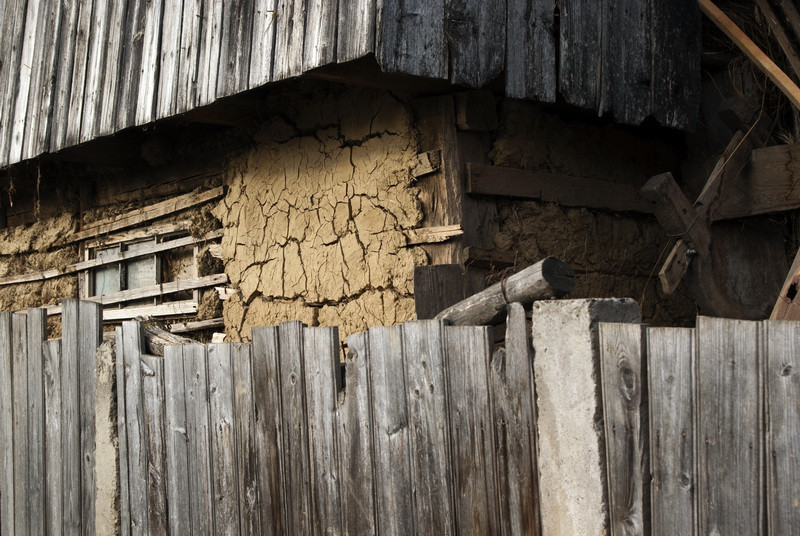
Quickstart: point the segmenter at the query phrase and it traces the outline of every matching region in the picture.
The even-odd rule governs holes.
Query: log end
[[[553,297],[559,298],[564,296],[573,290],[576,285],[575,275],[573,270],[569,264],[554,257],[547,257],[542,261],[541,268],[542,276],[548,285],[552,290]]]

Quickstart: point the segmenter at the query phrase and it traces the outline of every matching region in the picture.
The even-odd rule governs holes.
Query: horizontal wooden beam
[[[470,246],[463,249],[464,264],[466,267],[483,268],[493,270],[505,269],[516,265],[518,261],[518,254],[513,251],[499,251],[482,249]]]
[[[169,330],[172,333],[184,333],[209,329],[214,329],[224,327],[224,318],[215,318],[211,319],[180,323],[171,324]]]
[[[404,233],[408,240],[407,245],[415,245],[444,242],[451,238],[463,235],[463,230],[459,223],[454,225],[432,227],[425,227],[405,230]]]
[[[441,149],[436,149],[417,154],[411,167],[411,173],[413,177],[418,178],[437,171],[441,168],[442,160]]]
[[[147,226],[118,232],[89,239],[83,242],[84,248],[94,248],[147,238],[151,238],[155,236],[173,233],[181,231],[185,231],[191,227],[192,221],[188,219],[182,219],[177,221],[160,223]]]
[[[580,206],[615,211],[649,213],[653,211],[632,185],[593,179],[581,178],[563,174],[503,167],[468,162],[467,193],[475,195],[501,196],[555,202],[565,206]]]
[[[103,309],[103,321],[117,321],[131,319],[143,316],[152,317],[179,316],[192,314],[196,314],[198,307],[197,301],[177,301],[156,305],[115,309]]]
[[[133,226],[177,212],[184,210],[220,197],[224,194],[224,187],[220,186],[203,192],[195,192],[176,197],[120,215],[100,220],[87,225],[81,230],[67,238],[67,242],[73,242],[109,233]]]

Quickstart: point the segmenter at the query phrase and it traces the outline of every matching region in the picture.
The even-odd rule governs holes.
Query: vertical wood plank
[[[337,419],[340,462],[341,494],[343,524],[342,529],[343,534],[376,534],[372,445],[372,437],[371,404],[369,382],[368,334],[365,332],[348,336],[348,351],[345,368],[344,396],[340,397]]]
[[[438,321],[431,320],[404,324],[402,330],[404,371],[406,383],[405,395],[408,412],[412,485],[414,492],[414,526],[419,533],[445,535],[454,533],[452,475],[450,471],[450,443],[447,413],[447,394],[442,335],[442,324]]]
[[[345,62],[360,58],[375,51],[375,34],[377,11],[376,0],[339,0],[336,58],[339,63]]]
[[[136,321],[126,321],[122,323],[124,349],[126,430],[127,442],[130,516],[131,534],[145,534],[149,533],[148,500],[148,467],[144,407],[142,390],[143,386],[141,359],[143,352],[143,345],[140,322]]]
[[[61,340],[50,340],[45,343],[43,355],[44,362],[43,373],[43,383],[45,415],[44,429],[44,471],[45,475],[44,494],[45,503],[44,514],[44,534],[56,535],[61,534],[62,524],[62,446],[61,379]]]
[[[757,322],[699,317],[697,323],[697,351],[698,471],[698,501],[699,533],[704,534],[763,534],[762,490],[763,486],[762,467],[762,364],[760,360],[761,333]]]
[[[89,50],[87,58],[86,77],[83,107],[83,112],[80,129],[80,142],[86,142],[96,137],[98,132],[98,111],[106,97],[103,91],[103,71],[106,66],[105,55],[110,52],[109,45],[110,36],[117,32],[118,28],[109,28],[111,5],[117,0],[94,0],[94,9],[92,15],[92,24],[90,29]]]
[[[566,102],[580,108],[596,110],[600,103],[601,93],[600,85],[602,64],[602,26],[604,22],[604,2],[586,2],[582,0],[561,0],[560,5],[559,75],[559,89]]]
[[[58,41],[58,53],[56,57],[55,82],[53,93],[53,113],[50,131],[50,139],[49,148],[50,152],[55,152],[65,146],[68,129],[68,121],[72,84],[72,76],[74,64],[73,60],[76,42],[78,14],[80,10],[79,2],[63,2],[61,16],[61,29]]]
[[[765,323],[766,341],[766,398],[768,419],[767,452],[767,482],[768,534],[795,534],[800,532],[800,459],[797,455],[797,442],[800,437],[800,325],[796,322],[784,322],[773,321]]]
[[[606,457],[611,535],[649,534],[644,505],[643,475],[649,471],[646,465],[646,429],[642,425],[641,403],[644,398],[642,368],[643,359],[642,334],[643,327],[638,324],[600,323],[599,330],[603,409],[603,420],[605,428]]]
[[[505,66],[506,34],[506,0],[487,2],[480,0],[447,0],[445,9],[444,32],[447,37],[449,46],[450,83],[478,88],[483,87],[500,75]]]
[[[410,492],[412,488],[408,421],[408,412],[406,404],[406,385],[404,376],[402,327],[398,326],[371,328],[368,333],[370,382],[373,417],[373,440],[377,525],[380,534],[398,534],[415,533],[413,500]]]
[[[138,95],[136,101],[136,124],[140,125],[148,123],[155,119],[156,100],[158,87],[163,7],[163,0],[147,0],[143,15],[145,19],[142,54],[139,75]]]
[[[285,520],[283,482],[282,442],[281,438],[282,420],[280,399],[278,327],[254,327],[252,333],[253,399],[256,419],[254,429],[259,488],[258,492],[262,534],[284,534]]]
[[[13,114],[9,113],[12,123],[10,144],[8,157],[9,161],[15,162],[20,160],[22,156],[27,113],[31,88],[31,83],[39,69],[40,64],[34,64],[34,55],[37,45],[41,47],[41,36],[36,30],[44,30],[44,25],[39,25],[40,20],[39,13],[47,10],[40,10],[40,2],[28,2],[25,11],[24,32],[20,35],[22,39],[16,43],[21,49],[19,64],[19,69],[10,73],[16,80],[16,87],[13,95],[14,99]],[[5,14],[12,16],[20,16],[14,12]],[[34,87],[34,92],[39,88]]]
[[[696,529],[695,493],[697,485],[695,466],[694,422],[695,412],[693,392],[694,386],[695,331],[689,328],[648,328],[647,333],[647,365],[649,385],[650,451],[652,481],[651,486],[651,526],[653,535],[678,534],[693,535]]]
[[[44,423],[45,425],[43,380],[44,358],[44,342],[46,338],[46,309],[27,309],[27,385],[28,405],[26,409],[28,414],[28,470],[29,486],[27,500],[29,511],[28,525],[31,534],[44,534],[45,497],[44,493],[45,481]]]
[[[81,530],[81,442],[79,373],[80,361],[79,321],[78,300],[69,300],[62,301],[62,360],[61,369],[62,415],[62,474],[63,494],[62,501],[63,530],[65,534],[79,534]]]
[[[177,69],[177,80],[175,112],[180,114],[193,108],[197,99],[199,68],[198,64],[201,39],[202,8],[204,0],[183,0],[182,9],[182,20],[180,32],[180,40]],[[166,76],[160,80],[167,82]]]
[[[338,458],[336,409],[338,392],[340,387],[339,374],[339,346],[338,329],[329,327],[304,328],[303,347],[307,409],[311,489],[312,533],[337,535],[342,533],[341,520],[340,480]]]
[[[217,92],[217,76],[219,68],[219,64],[221,45],[223,8],[224,4],[223,0],[205,0],[202,5],[201,39],[200,43],[197,79],[197,91],[195,106],[201,106],[212,103],[216,98]]]
[[[14,481],[14,426],[13,369],[12,320],[12,312],[0,312],[0,498],[0,534],[14,534],[14,526],[15,496]]]
[[[161,357],[149,355],[141,355],[143,411],[147,468],[147,501],[148,533],[154,535],[168,535],[168,514],[166,482],[167,478],[164,430],[166,422],[165,416],[164,373],[164,361]]]
[[[125,18],[123,35],[133,36],[133,38],[124,40],[121,54],[119,70],[120,80],[125,81],[117,85],[115,129],[119,130],[135,124],[139,91],[142,61],[143,57],[145,24],[147,20],[146,15],[147,0],[127,0],[127,8]]]
[[[38,155],[47,149],[47,125],[52,87],[52,79],[55,57],[55,47],[60,24],[60,14],[61,2],[48,2],[39,7],[36,31],[37,35],[33,57],[30,64],[31,71],[30,86],[26,111],[24,134],[20,158],[24,160]],[[44,132],[40,133],[40,123],[44,123]]]
[[[279,356],[282,420],[283,467],[286,513],[286,530],[291,534],[305,534],[311,532],[310,480],[306,401],[305,397],[303,353],[303,324],[299,322],[281,323],[278,329],[280,358]]]
[[[120,491],[120,536],[129,536],[131,532],[130,513],[128,452],[126,394],[127,390],[125,368],[125,345],[122,327],[116,327],[115,336],[116,341],[115,350],[116,385],[117,401],[118,460]]]
[[[302,74],[305,20],[305,8],[306,0],[277,0],[275,45],[273,59],[273,74],[272,79],[276,81],[285,79]]]
[[[252,37],[250,57],[249,80],[249,88],[256,88],[272,80],[273,53],[275,44],[277,4],[277,0],[253,0],[254,4]]]
[[[102,340],[102,305],[93,302],[79,301],[78,306],[79,321],[78,325],[79,357],[80,420],[81,484],[81,517],[82,533],[88,536],[95,535],[96,499],[95,452],[96,432],[95,412],[96,408],[96,352]]]
[[[239,520],[242,534],[261,535],[260,501],[268,499],[259,495],[259,463],[255,438],[255,419],[252,370],[251,345],[236,343],[232,348],[233,383],[234,389],[234,414],[236,463],[237,469]]]
[[[465,298],[464,283],[464,266],[459,264],[442,264],[444,265],[418,266],[414,268],[414,291],[416,315],[418,320],[432,319],[441,311]]]
[[[214,509],[215,533],[221,535],[239,535],[238,492],[234,430],[234,399],[231,356],[231,344],[212,344],[207,347],[210,422],[211,430],[212,486],[214,493]]]
[[[557,85],[556,70],[556,43],[558,38],[555,23],[555,0],[507,0],[506,88],[506,95],[511,98],[526,98],[546,102],[555,102]]]
[[[193,534],[211,534],[213,530],[213,500],[209,413],[208,383],[206,357],[206,347],[202,345],[184,345],[184,358],[187,432],[188,437],[189,479],[189,491],[191,499],[191,528]]]
[[[155,117],[160,118],[172,116],[176,113],[177,103],[177,90],[182,81],[179,77],[179,61],[183,52],[181,48],[182,26],[184,18],[184,0],[174,0],[165,2],[163,9],[163,23],[161,27],[161,39],[159,52],[158,83],[156,95]]]
[[[448,50],[444,32],[445,0],[410,0],[403,2],[382,2],[379,6],[376,57],[383,70],[389,72],[406,74],[438,79],[448,79]]]
[[[247,90],[249,85],[249,75],[251,44],[253,28],[254,0],[236,0],[224,2],[223,23],[217,85],[217,96],[220,97],[235,94]]]
[[[14,313],[12,319],[13,368],[12,377],[13,384],[14,426],[13,454],[14,458],[14,494],[16,499],[14,505],[14,535],[29,535],[29,517],[30,513],[29,496],[30,485],[29,476],[29,454],[28,427],[27,340],[27,319],[24,313]]]
[[[77,0],[78,8],[78,14],[74,46],[71,57],[73,64],[71,74],[68,110],[66,117],[66,132],[62,147],[79,144],[80,138],[80,132],[85,100],[86,80],[91,32],[94,23],[92,19],[94,0]]]
[[[498,483],[501,529],[503,534],[517,534],[539,535],[541,530],[540,526],[535,438],[536,432],[535,396],[532,365],[533,353],[528,324],[523,306],[519,303],[509,304],[506,326],[505,348],[495,350],[492,358],[490,375],[492,394],[494,401],[494,418],[498,449]]]
[[[0,118],[13,117],[15,103],[14,98],[16,94],[17,76],[13,75],[19,71],[19,65],[22,49],[19,45],[22,41],[25,19],[25,0],[12,0],[6,3],[6,12],[13,15],[5,16],[0,24],[0,43],[2,47],[0,51],[0,91]],[[1,121],[0,126],[0,162],[8,162],[13,126],[13,121]]]
[[[168,519],[168,533],[177,534],[190,534],[190,505],[192,499],[189,492],[189,462],[188,455],[184,363],[183,353],[185,348],[181,345],[165,346],[164,368],[165,416],[166,483]]]
[[[114,132],[116,117],[117,100],[119,96],[119,86],[128,82],[122,78],[122,68],[124,44],[126,40],[124,32],[128,6],[132,0],[118,0],[110,2],[108,7],[109,13],[108,31],[104,61],[101,71],[102,84],[101,88],[102,100],[96,108],[96,136],[108,135]]]
[[[337,16],[338,0],[307,0],[304,42],[303,67],[303,72],[334,62],[336,58],[337,28],[338,20]]]
[[[491,342],[489,329],[485,327],[459,327],[449,326],[444,329],[448,383],[450,433],[452,449],[455,495],[456,532],[462,534],[495,534],[500,532],[495,477],[494,437],[492,419],[493,412],[487,369],[491,354]]]

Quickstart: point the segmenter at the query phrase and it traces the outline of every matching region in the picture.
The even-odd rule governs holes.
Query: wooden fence
[[[46,309],[30,309],[25,313],[0,313],[0,534],[18,536],[48,534],[95,534],[95,358],[102,331],[100,304],[65,299],[63,306],[62,339],[46,341]]]

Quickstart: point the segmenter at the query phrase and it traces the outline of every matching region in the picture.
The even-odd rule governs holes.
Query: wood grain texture
[[[303,70],[304,37],[305,19],[305,0],[277,0],[275,20],[275,41],[273,59],[273,71],[272,80],[281,80],[300,75]]]
[[[13,118],[14,112],[17,81],[17,76],[22,48],[21,44],[24,30],[26,4],[25,0],[12,0],[6,3],[6,7],[11,16],[4,16],[0,30],[2,30],[0,56],[2,63],[0,67],[0,112],[3,118],[9,117]],[[13,121],[1,121],[0,126],[0,162],[9,162],[9,154],[13,125]]]
[[[602,2],[585,2],[581,0],[565,0],[560,3],[559,70],[559,91],[567,103],[585,109],[597,109],[601,107],[601,83],[603,56],[602,30],[604,22],[604,6]]]
[[[506,82],[505,87],[506,95],[511,98],[527,98],[545,102],[555,102],[558,84],[556,73],[556,50],[558,39],[554,16],[555,8],[555,0],[507,0]]]
[[[65,139],[60,147],[75,145],[80,142],[80,132],[84,107],[84,97],[86,89],[86,81],[91,34],[94,23],[92,19],[94,0],[77,0],[78,11],[75,32],[75,43],[70,58],[73,63],[71,74],[69,97],[66,119]]]
[[[450,80],[453,84],[479,88],[483,87],[500,75],[505,65],[506,35],[506,0],[487,2],[480,0],[445,0],[444,33],[448,41],[450,72]]]
[[[159,69],[161,42],[162,19],[164,4],[164,0],[147,0],[142,15],[145,20],[142,41],[142,53],[139,74],[139,84],[136,100],[135,125],[145,125],[155,119],[156,101],[159,78]]]
[[[40,17],[40,13],[46,14],[46,10],[40,9],[41,2],[27,2],[24,20],[24,30],[16,44],[20,49],[19,68],[16,72],[16,83],[13,95],[14,102],[13,111],[9,109],[8,115],[12,120],[8,151],[8,159],[18,162],[22,157],[25,135],[26,121],[32,82],[38,83],[38,74],[42,63],[34,64],[37,47],[41,48],[41,40],[44,36],[40,34],[38,30],[44,31],[44,17]],[[35,92],[38,87],[32,88]]]
[[[354,60],[374,52],[375,48],[375,40],[377,9],[377,0],[339,0],[336,55],[339,63]]]
[[[183,0],[182,19],[180,29],[180,40],[177,70],[177,84],[175,96],[175,113],[182,113],[193,109],[197,101],[199,69],[198,64],[200,45],[202,37],[202,12],[203,0]]]
[[[463,267],[457,264],[446,264],[448,265],[418,266],[414,268],[414,288],[415,306],[417,319],[421,320],[434,318],[438,313],[465,298]]]
[[[767,353],[765,367],[766,412],[767,416],[767,508],[768,530],[769,534],[792,534],[800,531],[800,512],[797,506],[800,501],[800,461],[797,456],[797,440],[800,435],[800,361],[800,325],[795,322],[765,322],[765,332]]]
[[[96,356],[97,350],[102,341],[103,319],[101,305],[92,302],[78,301],[79,326],[79,357],[80,419],[81,469],[81,520],[83,534],[90,535],[95,534],[96,500],[95,444],[96,440]]]
[[[165,412],[164,367],[164,358],[151,355],[141,356],[143,412],[147,466],[147,513],[149,534],[167,535],[169,528],[167,485],[167,458],[165,444],[166,417]]]
[[[756,322],[699,317],[697,324],[697,390],[698,500],[699,534],[764,534],[762,444],[763,425],[762,410],[763,387],[761,341],[763,335]]]
[[[125,372],[125,347],[123,331],[123,327],[115,327],[115,363],[117,406],[118,459],[120,492],[119,497],[120,521],[120,536],[130,536],[131,532],[130,513],[130,488],[127,439],[126,377]]]
[[[119,87],[124,83],[121,77],[121,71],[125,41],[123,34],[129,1],[113,1],[109,3],[107,40],[104,44],[105,48],[104,63],[102,70],[102,83],[101,90],[102,98],[95,110],[96,118],[96,127],[95,136],[109,135],[115,131],[117,115],[117,100],[120,96]]]
[[[62,522],[62,463],[61,436],[62,432],[61,397],[61,339],[47,341],[44,345],[43,356],[44,363],[43,374],[43,387],[45,412],[44,427],[44,473],[46,477],[44,484],[44,492],[45,508],[43,512],[45,534],[57,534],[61,532]],[[2,320],[0,320],[0,332],[2,329]]]
[[[32,158],[46,150],[47,130],[47,121],[49,117],[50,93],[52,89],[52,73],[54,65],[54,51],[60,23],[60,2],[51,2],[38,7],[38,14],[36,24],[36,42],[30,64],[31,69],[30,86],[28,93],[23,138],[21,142],[21,148],[20,159]],[[40,135],[40,118],[44,123],[44,135]]]
[[[303,48],[303,71],[307,71],[336,61],[337,27],[339,20],[337,16],[338,0],[307,0]]]
[[[277,0],[254,0],[253,25],[253,33],[251,43],[249,78],[249,88],[258,87],[272,80],[273,53],[275,45],[277,10]]]
[[[124,40],[120,58],[119,70],[121,83],[117,85],[115,129],[119,130],[135,123],[137,111],[137,104],[141,79],[141,68],[143,56],[145,27],[147,19],[146,14],[147,0],[127,0],[127,7],[122,34],[132,37]]]
[[[255,0],[237,0],[224,3],[222,34],[217,85],[217,96],[221,97],[235,94],[249,89],[249,77],[251,46],[253,31],[253,17]]]
[[[45,403],[43,386],[44,354],[44,345],[47,331],[46,314],[43,309],[33,308],[26,311],[27,323],[27,390],[28,404],[26,410],[28,414],[28,468],[29,484],[27,501],[29,505],[29,517],[27,522],[31,534],[44,534],[45,490],[45,410]]]
[[[13,355],[12,332],[12,312],[0,312],[0,495],[2,499],[0,503],[0,531],[4,534],[14,534],[14,514],[16,497],[14,491],[14,410],[13,387]]]
[[[93,23],[90,28],[89,43],[89,48],[87,56],[86,77],[83,95],[83,111],[80,123],[79,136],[80,142],[86,142],[96,137],[98,132],[98,111],[106,97],[103,93],[104,69],[108,66],[105,58],[106,54],[113,51],[113,47],[109,47],[111,34],[117,32],[119,28],[110,28],[111,5],[115,2],[111,0],[94,0],[94,4],[92,16]]]
[[[376,57],[384,72],[400,73],[437,79],[448,79],[448,45],[444,35],[445,6],[446,0],[409,0],[401,3],[391,1],[380,3],[378,16]]]
[[[188,455],[184,363],[184,351],[181,344],[165,347],[164,367],[165,419],[166,482],[168,513],[168,529],[170,534],[185,534],[190,532],[189,460]]]
[[[190,10],[190,6],[184,7],[184,0],[172,0],[164,3],[163,10],[163,22],[161,30],[161,40],[158,55],[158,74],[157,89],[155,93],[155,118],[168,117],[176,113],[178,104],[177,94],[180,83],[180,61],[184,52],[181,48],[183,13],[184,9]],[[193,0],[187,0],[190,4]],[[186,24],[192,24],[188,20]]]
[[[11,334],[13,354],[12,365],[12,387],[14,411],[13,418],[13,451],[14,461],[13,480],[15,501],[14,506],[14,525],[13,534],[26,535],[30,533],[29,518],[30,514],[29,493],[30,488],[29,463],[28,412],[27,355],[27,316],[22,313],[14,313],[12,317],[12,330]],[[78,504],[78,523],[80,514],[80,508]]]

